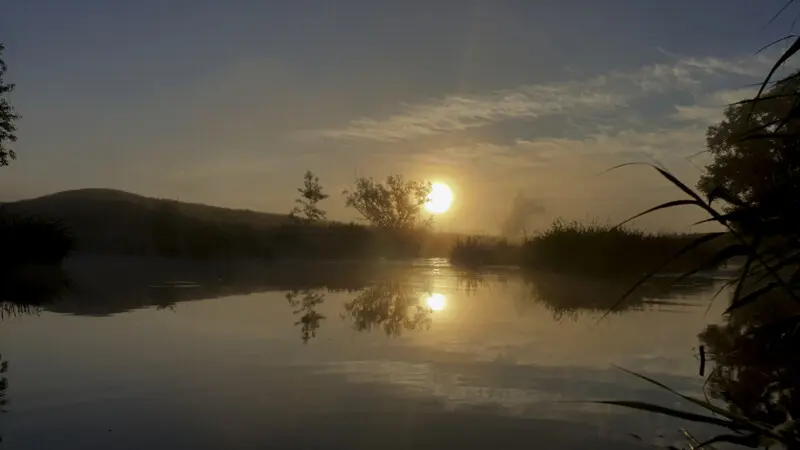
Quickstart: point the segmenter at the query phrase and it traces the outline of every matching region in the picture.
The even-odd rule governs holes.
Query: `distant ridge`
[[[263,231],[285,223],[289,220],[288,215],[252,211],[148,197],[115,189],[90,188],[64,191],[29,199],[2,203],[0,207],[7,212],[40,216],[63,221],[70,229],[78,242],[79,251],[118,251],[122,248],[143,248],[152,246],[152,233],[154,220],[157,216],[166,214],[179,215],[181,226],[204,226],[211,225],[228,229],[239,229],[244,228],[254,231]]]

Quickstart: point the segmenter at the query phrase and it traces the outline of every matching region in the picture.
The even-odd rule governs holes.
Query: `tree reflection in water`
[[[721,325],[709,325],[699,336],[700,342],[706,346],[713,367],[707,379],[706,390],[709,398],[726,402],[730,410],[754,421],[774,427],[791,425],[800,414],[800,337],[800,307],[785,296],[776,295],[771,298],[765,298],[733,311]],[[795,441],[800,442],[800,434],[794,429]]]
[[[326,317],[316,311],[316,307],[324,302],[325,296],[321,290],[311,289],[289,291],[286,295],[287,300],[294,309],[293,313],[296,315],[301,314],[299,319],[295,324],[301,326],[301,338],[304,344],[311,339],[316,337],[316,331],[319,327],[321,322]]]
[[[369,288],[344,305],[344,316],[351,319],[356,330],[361,331],[369,331],[379,327],[383,329],[386,334],[392,336],[399,336],[403,331],[429,327],[431,310],[417,293],[406,284],[394,281],[386,281]]]
[[[341,317],[346,320],[350,320],[357,331],[366,332],[381,328],[388,336],[399,336],[402,332],[429,327],[431,322],[430,315],[432,308],[424,302],[423,296],[407,283],[396,281],[383,281],[359,291],[355,297],[344,304]],[[288,302],[293,309],[293,314],[300,317],[294,324],[300,327],[301,340],[305,343],[316,337],[318,329],[326,316],[318,312],[317,308],[325,302],[325,292],[320,289],[289,290],[286,296]],[[352,292],[352,288],[345,291]]]
[[[26,267],[0,274],[0,323],[17,316],[26,315],[38,315],[43,307],[51,304],[65,293],[70,284],[67,274],[59,267]],[[6,375],[9,369],[9,363],[0,353],[0,414],[6,413],[8,381]],[[2,435],[0,435],[0,444],[3,440]]]

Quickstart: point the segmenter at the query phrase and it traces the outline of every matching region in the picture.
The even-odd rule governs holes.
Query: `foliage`
[[[800,441],[800,430],[790,427],[788,421],[800,416],[800,354],[797,349],[800,344],[800,335],[796,331],[800,317],[800,306],[781,295],[771,294],[766,301],[752,303],[736,310],[726,317],[724,323],[709,325],[699,336],[700,341],[708,350],[708,358],[715,366],[707,379],[706,388],[709,398],[726,402],[731,411],[774,428],[781,427],[787,433],[794,433],[794,440]]]
[[[687,402],[695,407],[699,407],[705,413],[700,413],[638,401],[616,400],[597,401],[596,403],[617,406],[669,416],[699,424],[711,425],[729,430],[732,434],[720,434],[702,442],[694,442],[691,448],[698,450],[702,448],[713,448],[712,444],[723,443],[729,443],[752,448],[765,447],[772,442],[779,442],[786,445],[790,449],[795,448],[796,437],[793,429],[788,430],[780,427],[772,427],[737,413],[718,406],[708,400],[696,398],[691,396],[682,394],[657,381],[646,376],[621,369]]]
[[[26,216],[7,213],[0,209],[0,246],[3,250],[0,266],[5,270],[11,267],[17,267],[29,264],[57,264],[72,253],[74,249],[74,241],[70,232],[61,221],[32,216]]]
[[[406,230],[411,230],[430,223],[431,219],[423,219],[421,210],[427,201],[432,189],[432,184],[414,181],[407,181],[400,175],[387,177],[385,186],[371,178],[357,178],[355,188],[343,191],[346,196],[346,205],[353,208],[374,226],[385,229]]]
[[[653,268],[695,239],[693,235],[651,233],[624,227],[618,227],[597,223],[584,223],[573,221],[556,220],[549,228],[525,239],[522,244],[515,244],[507,240],[473,237],[458,241],[451,250],[450,259],[453,264],[468,267],[491,265],[518,265],[527,269],[574,273],[623,275],[642,274]],[[710,258],[712,249],[699,249],[671,262],[670,269],[678,271],[691,266],[696,259]]]
[[[781,123],[780,135],[797,134],[800,129],[800,117],[791,117],[784,121],[791,109],[800,88],[800,78],[790,78],[779,82],[766,93],[763,100],[755,103],[741,102],[729,106],[725,111],[723,120],[718,124],[709,127],[707,133],[707,151],[713,158],[698,183],[698,189],[707,196],[720,186],[740,201],[751,205],[774,200],[777,195],[786,200],[796,200],[800,193],[800,153],[793,139],[772,139],[778,131],[775,127]]]
[[[458,239],[450,252],[449,258],[451,263],[458,266],[475,268],[478,267],[507,265],[514,266],[520,265],[520,255],[521,251],[520,246],[508,241],[507,239],[497,239],[488,237],[470,236],[464,239]]]
[[[311,171],[306,171],[304,178],[304,183],[302,188],[297,188],[301,195],[295,202],[299,205],[291,211],[290,216],[293,220],[304,223],[317,222],[326,218],[326,213],[316,205],[329,196],[323,193],[323,189],[319,182],[318,177],[314,176]]]
[[[15,123],[20,117],[15,111],[9,102],[7,95],[12,92],[15,86],[10,83],[6,83],[3,78],[7,69],[7,65],[2,58],[2,54],[5,46],[0,42],[0,166],[4,166],[8,165],[10,161],[16,158],[15,152],[9,147],[10,143],[15,142],[17,138],[15,134],[16,128]]]
[[[582,223],[575,221],[556,220],[549,228],[527,239],[522,246],[522,263],[525,267],[551,270],[557,272],[568,272],[598,274],[620,274],[643,273],[655,267],[666,258],[672,255],[694,239],[692,235],[652,233],[625,227],[619,227],[598,223]],[[682,259],[671,262],[670,270],[677,270],[690,264],[696,259],[709,256],[695,252]]]
[[[711,136],[720,144],[716,165],[700,186],[707,192],[705,197],[689,188],[663,168],[652,166],[664,177],[684,193],[686,198],[658,205],[634,217],[659,210],[682,206],[698,207],[709,215],[708,221],[726,228],[727,232],[713,232],[700,236],[677,253],[675,258],[719,240],[726,235],[733,237],[733,241],[715,252],[711,260],[702,262],[683,275],[689,275],[707,267],[739,258],[743,260],[728,309],[726,328],[709,328],[701,337],[710,347],[717,366],[708,381],[717,396],[730,404],[727,410],[704,401],[682,397],[723,418],[694,415],[652,404],[614,401],[607,403],[679,417],[698,423],[711,423],[733,430],[736,434],[720,435],[693,448],[698,448],[714,442],[727,442],[753,447],[776,441],[791,449],[800,447],[800,439],[795,422],[797,407],[793,399],[794,385],[797,375],[790,366],[797,364],[797,339],[800,322],[796,311],[784,310],[766,324],[760,316],[739,316],[749,309],[761,305],[776,312],[778,305],[789,304],[794,308],[800,307],[800,237],[798,231],[797,187],[800,180],[797,164],[800,136],[796,121],[800,114],[800,93],[796,88],[800,73],[796,72],[774,82],[772,78],[788,59],[800,51],[800,37],[788,36],[793,42],[772,67],[755,98],[741,102],[728,119],[734,121],[734,125],[712,130]],[[639,285],[649,279],[668,261],[646,275],[620,299],[619,304]],[[747,169],[756,172],[757,177],[750,178],[741,174]],[[715,199],[723,202],[721,211],[714,206]],[[718,130],[722,140],[713,135]],[[668,390],[663,384],[648,380]],[[733,133],[734,129],[746,132]]]

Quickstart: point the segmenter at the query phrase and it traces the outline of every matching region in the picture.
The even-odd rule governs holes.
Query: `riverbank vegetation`
[[[670,261],[663,271],[674,272],[683,271],[694,266],[698,260],[710,260],[715,249],[709,246],[688,251],[676,258],[670,259],[696,239],[698,235],[686,234],[656,233],[595,222],[582,222],[557,220],[548,228],[517,243],[506,240],[479,238],[469,238],[458,241],[451,251],[450,259],[453,264],[466,267],[497,265],[519,266],[526,269],[585,274],[608,275],[645,274],[658,267],[666,260]]]
[[[641,213],[678,207],[694,207],[706,212],[709,221],[720,225],[724,231],[699,235],[687,248],[704,248],[729,238],[729,243],[714,250],[714,262],[725,262],[738,258],[743,262],[736,278],[730,282],[731,298],[722,325],[710,325],[698,336],[702,345],[700,375],[707,374],[706,399],[691,398],[674,391],[654,380],[640,377],[703,409],[704,414],[644,402],[612,400],[604,403],[677,417],[699,424],[710,424],[727,429],[725,433],[713,436],[704,441],[691,437],[692,448],[710,448],[718,443],[754,448],[780,447],[791,449],[800,448],[800,430],[796,423],[800,408],[797,398],[798,337],[800,333],[800,241],[797,231],[800,221],[800,146],[800,72],[793,71],[779,79],[776,74],[790,58],[800,51],[800,38],[790,34],[784,40],[791,41],[768,73],[755,97],[730,105],[726,110],[722,121],[707,130],[707,150],[712,159],[695,191],[661,167],[653,166],[657,173],[673,184],[682,197]],[[629,293],[656,274],[654,269],[630,289]],[[709,265],[699,262],[686,273],[704,270]],[[704,347],[708,349],[709,371],[705,369]],[[796,2],[788,1],[778,16]],[[623,295],[616,304],[624,304],[629,295]]]

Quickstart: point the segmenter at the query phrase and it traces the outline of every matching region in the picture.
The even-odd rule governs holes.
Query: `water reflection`
[[[72,290],[54,305],[43,305],[44,310],[81,315],[105,315],[142,307],[150,310],[96,320],[49,314],[9,330],[41,338],[46,342],[13,343],[3,355],[12,357],[12,398],[34,413],[7,416],[6,440],[36,437],[36,428],[58,432],[59,419],[51,406],[69,400],[81,414],[63,428],[75,434],[94,432],[92,417],[115,416],[114,433],[104,439],[123,443],[121,423],[130,423],[129,411],[166,411],[149,419],[173,428],[169,437],[199,436],[193,416],[191,428],[180,428],[182,417],[205,414],[209,424],[232,411],[261,423],[224,421],[230,435],[245,436],[263,428],[263,418],[274,412],[277,422],[288,415],[293,423],[331,424],[331,428],[361,422],[361,417],[375,418],[376,424],[405,423],[382,414],[387,403],[412,412],[420,423],[453,420],[446,437],[458,436],[464,425],[489,441],[489,435],[472,424],[496,423],[499,431],[507,427],[509,413],[548,418],[552,413],[543,402],[564,397],[586,399],[619,386],[601,370],[587,374],[573,367],[651,359],[651,350],[625,347],[642,327],[625,325],[611,333],[584,332],[583,324],[553,323],[547,311],[593,312],[604,308],[626,287],[626,282],[513,272],[461,272],[452,268],[398,264],[249,266],[232,265],[228,268],[210,265],[129,271],[126,264],[92,273],[80,272]],[[673,290],[651,285],[625,312],[650,304],[672,302]],[[570,427],[556,433],[539,422],[546,437],[567,436],[579,422],[597,413],[565,411],[559,412]],[[73,374],[71,380],[46,381],[30,374],[62,370]],[[317,421],[308,411],[322,411],[342,419]],[[473,418],[456,420],[449,407],[476,414]],[[665,360],[651,364],[658,370],[674,360],[656,351],[652,354]],[[130,435],[158,439],[158,433],[129,429]],[[46,352],[55,349],[69,355],[53,361]],[[199,374],[191,368],[210,360],[215,363]],[[701,287],[677,288],[679,296],[700,291]],[[686,348],[692,347],[696,325],[686,335]],[[176,306],[176,315],[159,313],[156,309]],[[589,351],[570,344],[590,339]],[[230,297],[220,301],[185,303],[215,297]],[[519,422],[529,437],[532,421]],[[537,314],[518,314],[520,304]],[[447,414],[430,405],[441,400]],[[424,421],[418,404],[430,408]],[[353,339],[353,331],[374,333]],[[268,291],[273,293],[248,297],[242,294]],[[50,335],[63,337],[52,347]],[[316,344],[301,349],[299,341]],[[186,398],[200,398],[187,407]],[[108,392],[120,392],[119,397],[109,398]],[[626,416],[622,427],[631,426]],[[402,335],[404,339],[383,339]]]
[[[447,304],[447,299],[443,294],[437,293],[432,293],[426,298],[425,302],[430,309],[435,312],[444,310]]]
[[[54,267],[34,267],[26,266],[0,274],[0,323],[17,316],[39,314],[43,308],[51,304],[66,293],[70,283],[68,276],[60,266]],[[7,392],[9,383],[6,375],[9,369],[9,363],[0,352],[0,415],[7,412],[5,408],[8,402]],[[0,433],[0,444],[4,437]]]
[[[649,306],[676,307],[687,306],[682,298],[713,290],[718,281],[709,277],[699,277],[685,280],[680,283],[675,283],[672,277],[654,278],[636,290],[619,305],[617,300],[635,283],[637,279],[583,277],[571,275],[551,273],[530,273],[525,275],[525,282],[528,287],[527,298],[543,305],[551,312],[556,320],[568,319],[573,320],[577,319],[581,312],[606,312],[613,308],[613,312],[618,314],[633,310],[639,310]]]
[[[289,291],[286,295],[288,303],[294,308],[293,315],[300,315],[299,320],[294,324],[301,327],[301,338],[304,344],[316,336],[316,331],[319,327],[321,322],[326,317],[316,311],[317,306],[324,302],[325,296],[323,292],[319,290],[307,289],[302,290],[295,290]]]
[[[398,336],[405,330],[413,330],[429,327],[431,308],[424,304],[420,295],[410,286],[401,282],[392,281],[388,282],[382,282],[365,290],[353,299],[344,305],[344,316],[352,321],[355,329],[359,331],[370,331],[377,328],[382,329],[387,335]]]
[[[699,340],[707,349],[713,368],[707,379],[706,389],[710,398],[723,401],[728,404],[730,409],[748,418],[772,427],[792,424],[800,413],[800,336],[800,306],[784,296],[773,295],[736,310],[721,325],[709,325],[699,336]],[[795,437],[800,439],[800,433],[794,429]]]

